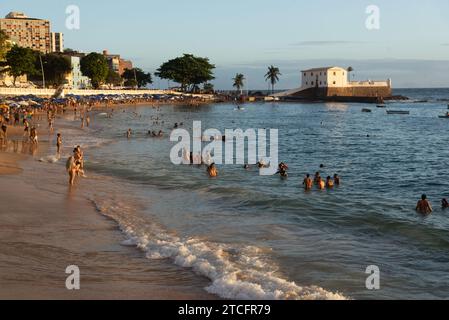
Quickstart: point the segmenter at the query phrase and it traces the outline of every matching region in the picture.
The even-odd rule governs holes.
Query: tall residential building
[[[30,48],[39,51],[43,53],[47,53],[51,52],[50,21],[41,19],[29,18],[25,14],[16,12],[10,12],[4,19],[0,19],[0,29],[6,33],[12,42],[22,47]]]
[[[54,52],[64,52],[64,40],[63,33],[61,33],[51,32],[51,51]]]

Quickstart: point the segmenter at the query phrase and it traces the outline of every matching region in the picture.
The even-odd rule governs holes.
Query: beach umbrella
[[[31,100],[29,100],[28,103],[33,106],[35,106],[39,105],[39,103],[35,101]]]
[[[18,105],[21,106],[26,106],[24,107],[29,106],[29,103],[25,101],[22,101],[18,102]]]

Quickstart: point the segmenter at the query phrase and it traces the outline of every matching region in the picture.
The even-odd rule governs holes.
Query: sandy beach
[[[39,147],[39,152],[32,156],[20,152],[13,141],[9,141],[9,152],[0,151],[0,245],[0,299],[154,299],[212,299],[200,288],[187,290],[177,281],[181,273],[187,280],[198,281],[192,272],[158,261],[149,262],[141,252],[134,247],[120,245],[126,239],[120,232],[116,223],[102,216],[88,200],[77,190],[72,190],[68,187],[66,173],[62,166],[54,166],[36,161],[49,152],[49,141],[43,141]],[[66,290],[66,268],[72,265],[79,266],[81,273],[81,290],[77,291]],[[10,126],[8,139],[21,138],[23,128]]]

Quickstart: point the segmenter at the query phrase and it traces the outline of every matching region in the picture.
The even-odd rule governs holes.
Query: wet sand
[[[76,188],[72,190],[67,186],[67,178],[62,166],[55,166],[39,163],[35,159],[19,154],[0,152],[0,162],[3,172],[9,175],[0,175],[0,299],[55,299],[60,300],[83,299],[212,299],[216,297],[206,294],[201,286],[193,287],[188,283],[198,283],[197,277],[190,272],[174,266],[164,261],[149,261],[137,248],[120,245],[125,239],[115,223],[100,215],[89,201],[81,196]],[[81,273],[81,290],[77,291],[66,290],[66,268],[72,265],[79,266]],[[204,287],[208,285],[205,279]]]
[[[3,175],[19,174],[22,170],[19,165],[18,162],[25,159],[25,156],[14,154],[0,153],[0,176]]]

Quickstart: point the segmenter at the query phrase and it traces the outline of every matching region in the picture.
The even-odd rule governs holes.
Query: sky
[[[449,1],[439,0],[316,0],[312,1],[294,0],[189,0],[128,0],[124,1],[96,0],[0,0],[0,15],[4,16],[11,11],[20,11],[31,17],[49,19],[52,24],[52,31],[65,33],[65,47],[85,52],[108,50],[133,61],[134,65],[152,73],[165,61],[185,53],[190,53],[209,58],[216,66],[214,85],[216,89],[232,89],[232,79],[237,72],[245,74],[247,89],[268,89],[264,76],[270,64],[280,68],[282,76],[277,88],[283,89],[300,87],[300,71],[308,68],[332,65],[355,68],[354,77],[358,80],[380,80],[391,78],[395,87],[449,87]],[[69,30],[66,25],[66,7],[76,5],[80,11],[80,29]],[[374,5],[379,9],[379,29],[366,28],[366,20],[373,21],[373,12],[367,13],[367,8]],[[166,87],[166,81],[155,79],[154,87]]]

